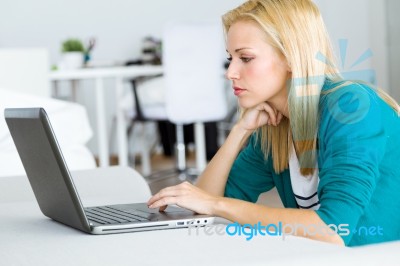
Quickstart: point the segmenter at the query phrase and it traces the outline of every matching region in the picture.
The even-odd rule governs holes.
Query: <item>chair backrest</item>
[[[51,97],[50,84],[48,76],[49,70],[49,58],[47,49],[37,48],[2,48],[0,51],[0,88],[14,90],[12,91],[26,93],[38,96],[47,97]]]
[[[203,21],[201,22],[176,22],[167,24],[164,30],[163,37],[163,62],[166,91],[166,108],[168,119],[174,123],[183,124],[197,122],[205,122],[221,120],[227,115],[227,102],[224,85],[224,62],[225,54],[223,32],[221,22],[215,21]]]

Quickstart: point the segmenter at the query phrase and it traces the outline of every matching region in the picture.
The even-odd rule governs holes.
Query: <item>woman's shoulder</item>
[[[321,91],[320,102],[320,113],[322,118],[334,118],[336,121],[348,124],[349,123],[354,123],[369,116],[383,105],[385,104],[379,96],[373,86],[366,83],[346,80],[341,80],[335,81],[327,80],[324,85]]]
[[[334,128],[338,129],[345,127],[351,130],[364,128],[369,125],[376,123],[381,120],[382,109],[385,109],[387,104],[380,98],[373,86],[366,83],[353,81],[344,80],[334,81],[328,80],[321,91],[320,104],[320,130],[326,129],[326,130],[330,131]]]
[[[342,80],[344,79],[338,80],[333,80],[327,79],[324,84],[321,90],[320,100],[324,101],[332,99],[339,99],[344,100],[351,96],[353,100],[357,99],[361,100],[367,97],[368,99],[377,97],[377,91],[374,85],[362,81]]]

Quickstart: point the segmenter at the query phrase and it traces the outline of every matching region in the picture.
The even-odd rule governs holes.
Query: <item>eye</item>
[[[228,56],[230,57],[227,57],[227,61],[231,62],[232,60],[232,56]]]
[[[243,61],[242,62],[246,63],[250,62],[253,58],[249,57],[241,57],[239,58]]]

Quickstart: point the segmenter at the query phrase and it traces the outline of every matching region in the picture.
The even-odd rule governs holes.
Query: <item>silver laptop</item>
[[[193,225],[200,226],[214,223],[214,217],[200,215],[186,209],[170,206],[163,212],[148,208],[146,203],[137,203],[90,207],[83,207],[79,196],[53,131],[47,115],[43,108],[8,108],[4,111],[6,121],[38,203],[41,210],[44,215],[56,221],[91,234],[105,234],[152,230],[188,227]]]

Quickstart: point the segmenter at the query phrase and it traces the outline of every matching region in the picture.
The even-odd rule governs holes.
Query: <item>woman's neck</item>
[[[286,89],[282,89],[280,93],[276,95],[272,98],[267,101],[267,103],[284,115],[286,118],[291,119],[289,118],[288,99],[288,92]]]

